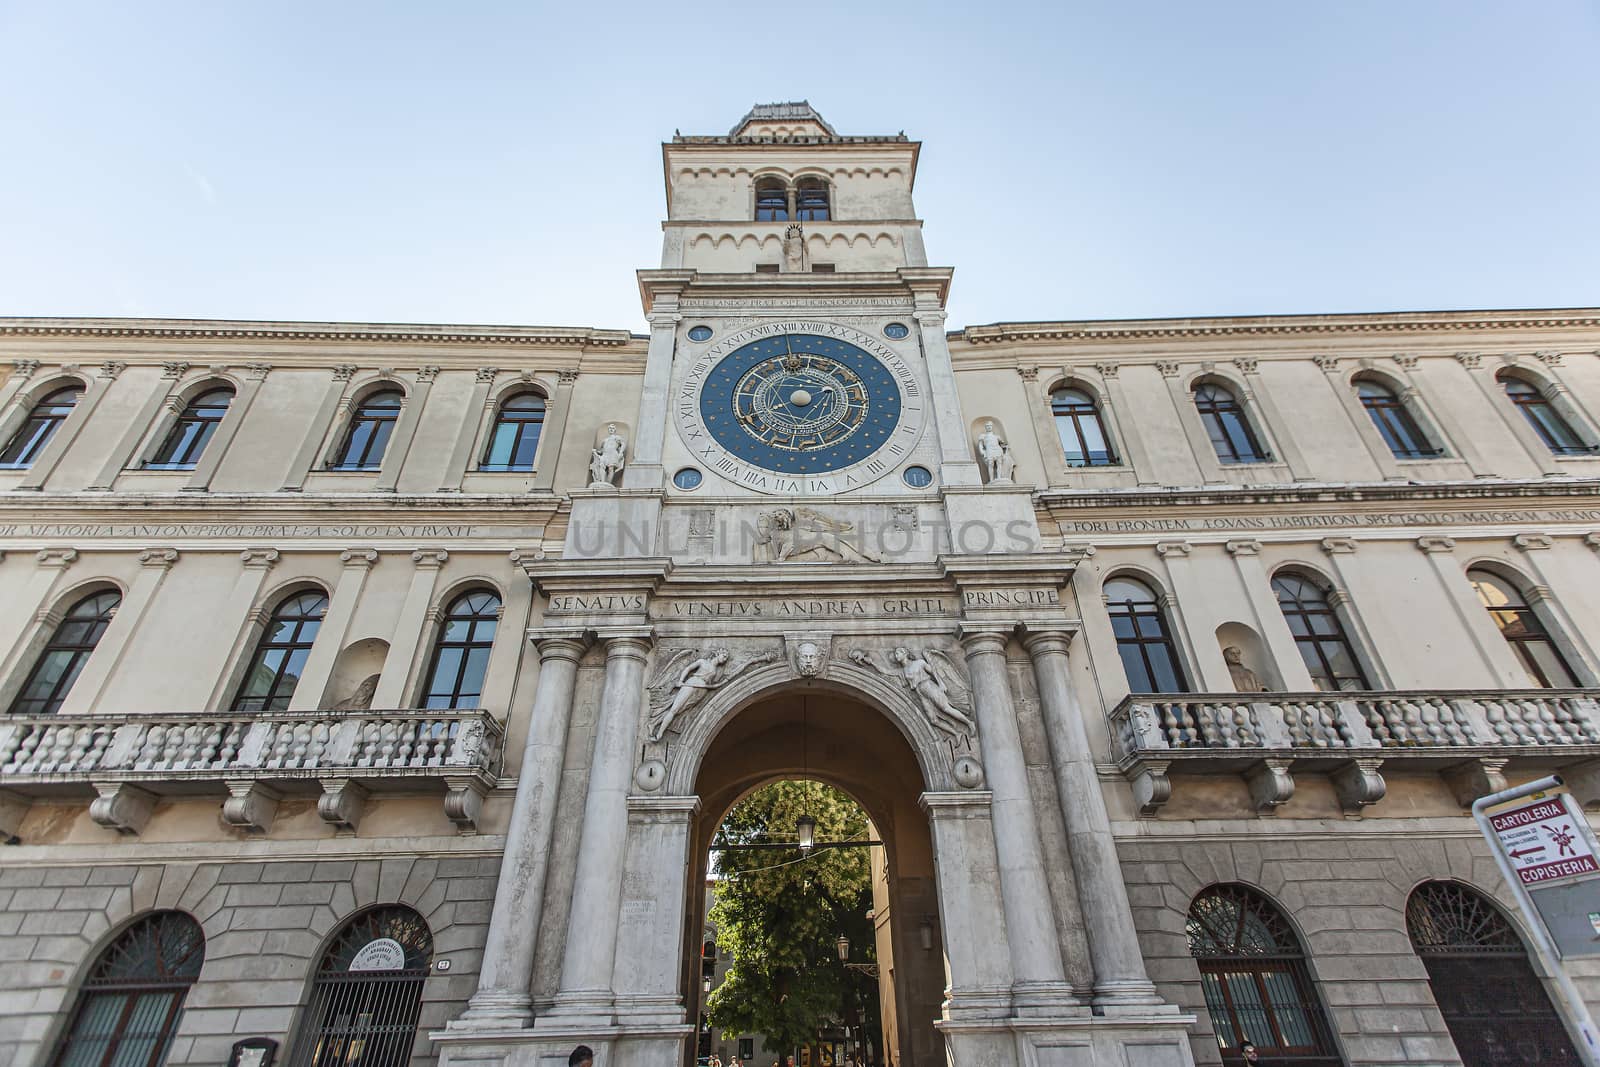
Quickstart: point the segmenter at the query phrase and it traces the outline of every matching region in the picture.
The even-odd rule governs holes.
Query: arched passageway
[[[876,709],[846,695],[818,687],[763,696],[746,705],[722,725],[704,754],[694,785],[702,804],[692,829],[692,886],[704,885],[711,841],[731,806],[754,789],[773,780],[808,778],[824,782],[849,794],[866,810],[885,845],[886,896],[889,910],[888,939],[879,943],[880,991],[889,1002],[882,1005],[884,1018],[895,1020],[886,1044],[895,1067],[935,1067],[946,1062],[944,1043],[935,1028],[946,983],[932,845],[927,816],[918,804],[925,782],[914,751],[890,719]],[[693,1019],[699,1014],[702,989],[699,970],[705,894],[690,892],[685,928],[683,985]]]

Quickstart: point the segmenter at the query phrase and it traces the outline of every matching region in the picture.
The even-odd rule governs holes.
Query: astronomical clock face
[[[682,437],[700,464],[739,484],[765,492],[796,494],[831,494],[863,486],[895,468],[908,456],[922,428],[924,394],[907,362],[886,344],[859,331],[831,324],[807,322],[775,324],[743,331],[708,347],[692,364],[676,395],[676,419]]]

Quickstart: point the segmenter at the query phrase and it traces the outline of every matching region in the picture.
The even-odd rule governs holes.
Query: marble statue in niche
[[[602,441],[599,448],[593,450],[590,466],[591,476],[591,488],[608,488],[613,486],[616,477],[625,467],[626,441],[617,431],[616,423],[610,423],[607,435]]]
[[[983,464],[989,484],[1011,484],[1015,463],[1008,444],[997,435],[992,420],[985,422],[983,431],[978,435],[977,442],[979,457]]]
[[[660,742],[670,728],[685,714],[697,706],[710,691],[725,684],[753,666],[771,662],[779,658],[776,651],[768,650],[735,660],[732,652],[726,647],[717,646],[697,653],[693,648],[679,649],[664,661],[647,687],[650,694],[650,714],[648,734],[650,742]]]
[[[1235,691],[1243,693],[1254,693],[1268,691],[1268,687],[1262,683],[1257,674],[1242,662],[1243,652],[1238,646],[1229,646],[1223,649],[1223,657],[1227,665]]]
[[[926,717],[934,727],[954,737],[970,737],[976,733],[976,724],[970,716],[969,694],[958,667],[944,652],[933,648],[920,651],[901,646],[890,652],[889,664],[885,665],[866,650],[855,649],[848,656],[853,662],[900,681],[916,695]]]

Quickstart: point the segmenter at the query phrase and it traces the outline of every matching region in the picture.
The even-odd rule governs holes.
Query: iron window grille
[[[1342,1063],[1310,976],[1299,940],[1280,912],[1262,896],[1243,886],[1221,885],[1202,892],[1190,905],[1186,927],[1190,951],[1199,966],[1207,1008],[1225,1064],[1242,1064],[1241,1045],[1247,1041],[1254,1044],[1266,1062],[1311,1067],[1339,1067]]]
[[[433,942],[426,922],[411,908],[395,905],[372,909],[353,918],[337,936],[320,963],[304,1014],[300,1036],[287,1067],[406,1067],[416,1040],[422,990],[431,966]]]
[[[188,992],[198,976],[204,959],[204,935],[196,921],[180,911],[155,912],[136,921],[102,952],[81,990],[70,1022],[52,1060],[53,1067],[160,1067],[164,1063]]]

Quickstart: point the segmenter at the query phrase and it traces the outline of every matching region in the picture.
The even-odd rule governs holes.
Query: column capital
[[[1555,350],[1542,350],[1534,352],[1534,358],[1548,366],[1558,366],[1562,365],[1562,353]]]
[[[665,823],[686,821],[698,813],[701,807],[701,799],[698,795],[678,796],[653,796],[629,795],[627,805],[630,816],[643,817],[643,821]]]
[[[379,561],[379,553],[373,548],[357,548],[343,551],[340,556],[340,560],[345,567],[358,568],[370,568]]]
[[[578,629],[550,630],[528,630],[528,639],[540,656],[541,665],[547,662],[559,660],[576,663],[588,648],[589,643],[583,632]]]
[[[1023,646],[1036,662],[1042,657],[1053,654],[1067,655],[1073,636],[1072,631],[1062,630],[1048,630],[1026,631],[1022,639]]]
[[[1478,369],[1483,358],[1481,353],[1471,352],[1459,352],[1454,354],[1454,358],[1465,368],[1471,370]]]
[[[150,548],[139,554],[140,566],[166,569],[173,565],[179,558],[179,553],[177,549],[168,547]]]
[[[1600,533],[1593,532],[1585,535],[1584,540],[1584,544],[1595,550],[1600,551]]]
[[[558,386],[564,385],[569,386],[573,385],[576,381],[580,372],[577,368],[564,368],[557,371],[557,378]]]
[[[1155,544],[1155,550],[1160,557],[1165,558],[1171,556],[1187,558],[1193,548],[1187,541],[1162,541]]]
[[[1246,375],[1253,375],[1257,373],[1258,367],[1258,359],[1254,357],[1237,357],[1232,361],[1235,367],[1242,373]]]
[[[426,365],[419,368],[416,374],[416,380],[420,383],[429,383],[433,382],[442,369],[436,365]]]
[[[597,635],[604,644],[607,661],[622,659],[635,659],[641,662],[646,660],[652,644],[651,632],[650,628],[618,628],[607,627],[597,630]]]
[[[78,557],[77,549],[65,548],[47,548],[36,553],[36,559],[39,567],[64,570],[75,562]]]
[[[1226,551],[1232,556],[1259,556],[1262,547],[1259,541],[1252,539],[1228,540],[1225,545]]]
[[[495,367],[476,368],[475,381],[479,383],[492,383],[499,372],[499,369]]]
[[[1329,555],[1352,554],[1357,551],[1357,542],[1349,538],[1326,538],[1321,540],[1320,545],[1321,549]]]
[[[268,548],[251,548],[241,551],[240,558],[244,567],[248,569],[255,569],[270,570],[280,558],[279,550]]]
[[[161,365],[163,369],[162,378],[172,380],[180,378],[188,371],[190,363],[182,361],[163,361]]]
[[[115,380],[127,366],[127,362],[117,361],[108,361],[101,364],[98,371],[98,377],[109,380]]]
[[[1170,379],[1177,377],[1181,369],[1181,364],[1176,361],[1158,361],[1155,365],[1162,377]]]
[[[435,569],[441,567],[449,558],[449,551],[442,549],[417,549],[411,555],[411,559],[418,569]]]
[[[966,655],[970,659],[976,656],[994,654],[1003,655],[1010,635],[1006,630],[990,624],[963,622],[960,626],[959,640]]]
[[[1393,357],[1398,366],[1404,371],[1409,372],[1415,370],[1418,365],[1420,357],[1418,355],[1403,353],[1397,353]]]
[[[1416,539],[1416,545],[1419,550],[1428,554],[1453,552],[1455,545],[1454,539],[1446,536],[1423,536]]]
[[[357,366],[353,364],[337,364],[332,369],[332,375],[334,380],[347,382],[351,380],[358,370]]]
[[[918,804],[932,819],[989,817],[993,798],[992,792],[985,790],[963,790],[959,792],[925,792],[919,795]]]
[[[1325,354],[1312,357],[1315,365],[1325,373],[1330,374],[1337,373],[1340,365],[1340,357]]]
[[[25,380],[32,377],[38,370],[41,365],[40,360],[25,359],[13,360],[13,373],[18,379]]]
[[[1513,546],[1524,552],[1539,550],[1547,550],[1553,547],[1553,540],[1550,535],[1541,533],[1516,534],[1512,539]]]
[[[271,364],[263,362],[252,362],[244,365],[249,379],[258,382],[264,381],[273,368]]]

